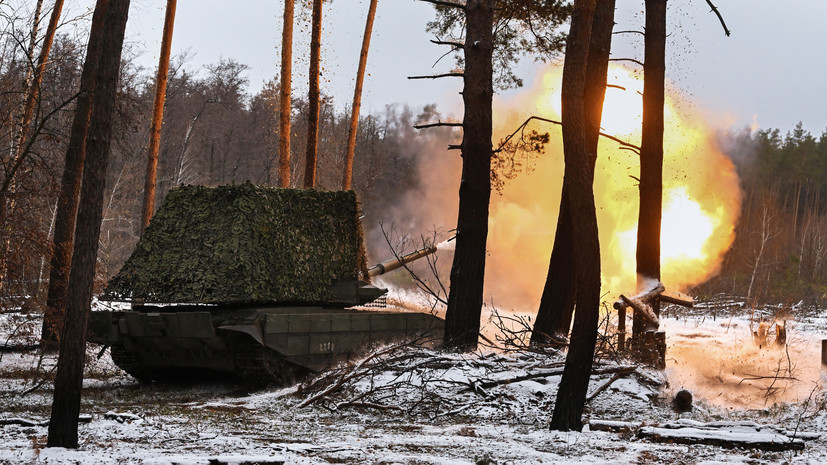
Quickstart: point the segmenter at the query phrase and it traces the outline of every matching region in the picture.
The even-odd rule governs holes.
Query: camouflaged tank
[[[376,344],[415,338],[435,344],[441,341],[444,321],[428,313],[409,313],[350,308],[371,303],[387,292],[368,283],[371,277],[436,251],[430,247],[368,269],[355,193],[266,188],[248,184],[218,187],[186,186],[171,190],[121,271],[108,283],[101,300],[131,302],[131,311],[93,311],[89,323],[89,342],[110,346],[112,358],[119,367],[140,381],[178,379],[206,371],[233,374],[252,384],[285,383],[354,356]]]

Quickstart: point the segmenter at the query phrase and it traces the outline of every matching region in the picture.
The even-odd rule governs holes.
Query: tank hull
[[[417,339],[420,343],[438,345],[442,338],[444,321],[430,314],[315,307],[275,307],[229,308],[194,306],[171,306],[127,311],[96,311],[91,314],[89,328],[89,342],[112,346],[115,363],[141,381],[150,381],[193,370],[207,370],[235,375],[254,383],[286,383],[308,372],[319,371],[357,356],[376,345],[397,341]]]

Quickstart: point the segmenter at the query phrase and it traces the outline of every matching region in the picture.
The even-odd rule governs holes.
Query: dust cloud
[[[821,387],[820,338],[807,332],[797,330],[793,322],[788,322],[787,337],[788,346],[776,346],[774,330],[770,333],[767,344],[760,346],[754,342],[749,321],[724,319],[715,322],[696,320],[662,320],[662,328],[667,334],[667,372],[671,390],[687,389],[707,403],[718,407],[741,409],[765,409],[777,402],[800,402],[806,400],[814,390]]]

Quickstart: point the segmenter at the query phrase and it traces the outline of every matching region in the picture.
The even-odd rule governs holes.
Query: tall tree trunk
[[[570,328],[575,299],[575,276],[572,272],[575,249],[575,237],[572,230],[572,213],[568,206],[568,198],[571,186],[564,181],[558,221],[549,269],[531,339],[532,344],[544,344],[565,338]],[[614,22],[615,0],[604,0],[596,3],[589,46],[584,102],[585,108],[587,153],[592,154],[589,160],[592,177],[594,172],[607,79],[608,61]]]
[[[308,125],[305,164],[304,187],[308,189],[315,187],[316,179],[316,168],[318,149],[318,142],[320,107],[320,92],[319,85],[321,37],[322,30],[323,0],[313,0],[309,79],[308,104]]]
[[[87,153],[82,184],[81,201],[77,219],[76,238],[71,267],[67,311],[61,339],[51,416],[49,424],[47,447],[78,448],[77,430],[80,405],[86,342],[87,323],[91,304],[103,206],[103,200],[112,126],[112,122],[124,35],[130,0],[110,0],[106,12],[102,37],[87,145]]]
[[[556,430],[582,430],[581,419],[589,382],[598,326],[600,287],[600,262],[597,224],[593,190],[593,165],[594,153],[590,153],[586,137],[588,129],[587,118],[586,84],[589,58],[589,46],[596,0],[575,0],[564,65],[562,88],[562,127],[565,165],[564,184],[569,177],[568,208],[577,214],[572,216],[572,232],[576,240],[573,266],[576,282],[576,309],[573,331],[562,378],[560,383],[550,426]]]
[[[48,349],[55,349],[61,333],[63,318],[66,311],[66,299],[75,228],[86,147],[86,141],[91,111],[104,17],[109,0],[97,0],[92,20],[91,30],[81,77],[80,88],[68,143],[57,208],[53,241],[53,253],[50,263],[49,285],[47,295],[47,307],[41,331],[41,346]]]
[[[660,243],[662,208],[663,139],[664,125],[664,100],[666,21],[667,0],[646,0],[644,68],[644,81],[640,167],[640,201],[636,256],[638,281],[638,287],[643,288],[647,279],[660,280]],[[633,323],[633,338],[637,339],[648,324],[636,314]],[[659,306],[655,301],[653,309],[659,315]]]
[[[358,70],[351,111],[351,115],[343,176],[343,190],[351,189],[353,161],[354,160],[356,140],[361,101],[365,70],[372,31],[378,0],[371,0],[369,7],[363,39]]]
[[[56,0],[50,19],[36,65],[33,72],[33,76],[28,89],[21,120],[20,127],[17,139],[17,156],[21,156],[21,149],[27,139],[35,109],[38,102],[43,75],[45,70],[62,10],[64,0]]]
[[[461,350],[472,350],[477,347],[483,298],[483,291],[490,195],[491,190],[490,179],[492,148],[492,109],[493,87],[492,79],[493,29],[493,0],[468,0],[465,7],[466,25],[464,84],[462,93],[464,106],[462,153],[462,178],[460,184],[456,247],[451,271],[449,292],[445,324],[444,343],[449,347]]]
[[[23,148],[25,144],[41,85],[43,72],[49,55],[55,32],[64,0],[57,0],[51,16],[46,35],[36,64],[31,65],[27,74],[25,97],[23,101],[15,137],[10,152],[10,169],[0,191],[0,230],[4,238],[0,247],[0,290],[5,283],[8,261],[8,256],[11,246],[11,224],[9,220],[14,209],[14,197],[9,198],[9,192],[14,191],[15,179],[16,174],[27,154]],[[33,15],[27,59],[34,60],[34,53],[42,8],[43,0],[38,0]]]
[[[145,184],[142,214],[141,233],[148,225],[154,212],[158,158],[166,89],[168,78],[171,46],[177,0],[167,0],[167,4],[162,39],[161,50],[156,78],[153,116],[150,131],[150,137]]]
[[[43,0],[37,0],[32,17],[32,26],[30,32],[29,42],[26,54],[26,59],[30,61],[30,63],[27,67],[27,76],[25,82],[26,88],[28,89],[35,71],[34,58],[34,51],[36,47],[37,37],[42,12]]]
[[[285,0],[283,20],[281,61],[280,105],[279,130],[279,157],[278,166],[279,186],[285,188],[290,186],[291,117],[292,109],[291,97],[292,75],[292,51],[294,12],[294,0]]]

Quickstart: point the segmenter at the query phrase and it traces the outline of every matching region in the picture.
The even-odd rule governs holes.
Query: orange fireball
[[[662,247],[662,280],[668,289],[681,290],[700,283],[717,273],[724,254],[734,240],[734,228],[740,212],[741,193],[734,166],[715,144],[713,132],[695,112],[678,102],[679,94],[668,88],[665,111]],[[536,308],[546,275],[556,224],[563,170],[561,139],[558,126],[538,124],[534,129],[551,132],[552,140],[545,152],[532,162],[532,169],[508,185],[501,196],[493,196],[490,212],[489,255],[486,286],[496,303],[507,307]],[[635,152],[621,149],[618,144],[603,137],[600,143],[594,186],[601,243],[603,291],[614,295],[635,289],[635,252],[638,205],[639,158]],[[604,132],[639,145],[642,82],[631,72],[620,66],[610,66],[609,85],[619,86],[607,88],[602,126]],[[501,139],[531,114],[559,120],[561,70],[548,67],[535,87],[514,98],[495,103],[496,133]]]

